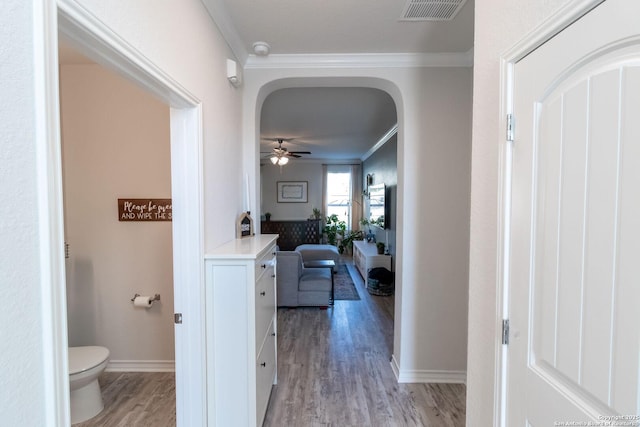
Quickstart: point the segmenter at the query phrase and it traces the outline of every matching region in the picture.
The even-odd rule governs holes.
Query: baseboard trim
[[[427,370],[401,370],[394,355],[393,355],[390,362],[392,370],[399,384],[400,383],[445,383],[466,384],[466,371]]]
[[[399,366],[396,359],[394,353],[391,358],[390,364],[395,377],[398,382],[399,382],[400,372]]]
[[[105,370],[107,372],[175,372],[175,360],[111,360],[108,364]]]

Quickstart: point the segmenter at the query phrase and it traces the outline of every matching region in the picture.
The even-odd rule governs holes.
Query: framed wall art
[[[277,203],[308,203],[308,181],[277,181]]]

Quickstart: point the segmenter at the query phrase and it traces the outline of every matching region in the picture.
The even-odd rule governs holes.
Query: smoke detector
[[[269,54],[270,50],[270,45],[267,43],[263,41],[258,41],[253,44],[253,48],[254,52],[257,56],[266,56]]]
[[[448,21],[453,19],[464,5],[466,4],[467,0],[408,0],[405,6],[400,21]]]

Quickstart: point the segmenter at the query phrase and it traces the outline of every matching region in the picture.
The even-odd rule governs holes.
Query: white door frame
[[[174,310],[183,313],[183,325],[176,325],[175,342],[177,426],[206,426],[206,376],[204,332],[204,280],[202,134],[202,108],[199,100],[74,0],[42,1],[36,16],[41,21],[43,32],[36,35],[36,70],[44,70],[36,92],[38,126],[39,206],[43,300],[42,312],[43,324],[49,328],[44,331],[46,419],[50,426],[69,425],[69,389],[67,352],[66,287],[64,268],[63,208],[59,105],[57,41],[59,32],[85,55],[131,81],[170,106],[172,198],[174,209],[173,223]]]
[[[508,367],[507,346],[502,344],[502,321],[509,318],[509,285],[510,247],[511,209],[512,144],[505,139],[499,141],[500,153],[499,180],[498,198],[499,202],[498,216],[498,269],[500,273],[498,277],[497,296],[495,369],[494,426],[506,427],[507,399],[507,371]],[[504,53],[500,59],[500,82],[500,134],[505,136],[507,127],[507,115],[513,114],[514,70],[515,64],[576,21],[605,0],[572,0],[563,6]]]

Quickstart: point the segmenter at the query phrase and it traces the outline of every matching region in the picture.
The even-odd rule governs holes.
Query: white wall
[[[469,330],[468,376],[467,383],[467,423],[468,427],[493,425],[494,412],[496,328],[498,324],[496,297],[498,279],[496,270],[497,242],[499,147],[504,140],[505,130],[500,128],[500,54],[508,49],[562,5],[571,2],[567,0],[476,0],[474,67],[472,183],[470,247]]]
[[[471,89],[472,73],[470,68],[413,68],[352,66],[322,64],[314,67],[249,68],[245,69],[244,124],[244,155],[247,170],[258,169],[259,112],[263,101],[272,91],[285,87],[308,86],[368,86],[387,91],[396,102],[399,126],[398,141],[398,210],[397,261],[394,353],[401,379],[408,381],[418,380],[427,381],[437,377],[446,380],[463,380],[466,367],[467,287],[471,118]]]
[[[38,217],[38,183],[55,187],[57,183],[37,180],[47,172],[39,161],[38,150],[56,139],[43,130],[40,114],[46,105],[42,92],[36,93],[45,77],[57,71],[45,68],[45,53],[34,44],[53,40],[47,29],[55,28],[55,18],[45,24],[39,21],[45,8],[55,12],[55,0],[5,0],[0,20],[0,91],[3,101],[0,107],[0,158],[3,162],[0,171],[0,193],[4,199],[0,206],[0,273],[3,295],[0,304],[0,339],[3,344],[0,365],[1,398],[0,415],[3,425],[38,426],[57,425],[53,417],[58,400],[65,401],[54,389],[56,378],[50,366],[67,362],[54,359],[50,347],[55,331],[51,320],[60,317],[58,313],[51,313],[50,288],[55,273],[42,267],[50,265],[49,243],[40,233],[49,231],[50,217]],[[166,1],[142,0],[133,2],[126,0],[82,0],[81,3],[125,40],[202,101],[204,153],[205,244],[208,249],[235,236],[235,219],[242,209],[241,115],[241,90],[234,89],[226,79],[226,59],[233,56],[199,0]],[[217,155],[223,149],[230,154],[225,162],[217,163]]]
[[[190,0],[177,2],[148,0],[134,1],[120,0],[105,2],[101,0],[77,0],[86,8],[138,50],[203,102],[204,143],[204,190],[205,252],[235,237],[235,222],[243,207],[244,193],[242,166],[241,125],[240,118],[242,89],[232,87],[226,77],[226,58],[235,59],[227,44],[218,31],[200,0]],[[220,156],[221,151],[225,153],[223,162]]]
[[[67,261],[67,309],[70,346],[101,345],[110,349],[111,366],[121,360],[133,361],[144,368],[144,361],[165,361],[165,368],[171,368],[174,360],[172,239],[171,222],[119,222],[118,217],[117,198],[171,198],[171,167],[169,131],[169,108],[129,82],[98,65],[62,65],[60,72],[60,84],[65,210],[65,238],[70,247],[70,257]],[[161,294],[161,301],[148,310],[133,307],[130,300],[135,293],[146,295]]]
[[[39,247],[37,197],[36,118],[34,114],[35,84],[36,71],[33,64],[34,50],[34,2],[19,0],[3,1],[3,12],[0,16],[0,93],[2,97],[0,108],[0,193],[0,286],[2,293],[0,300],[0,340],[2,347],[0,358],[0,421],[3,425],[46,426],[43,343],[44,321],[40,306],[43,301]]]
[[[268,160],[264,165],[260,167],[261,184],[261,193],[260,195],[262,216],[268,211],[272,214],[272,220],[303,220],[311,217],[313,208],[322,209],[322,164],[303,161],[299,162],[292,159],[289,163],[281,168],[273,165]],[[308,181],[308,203],[277,203],[277,181]]]

